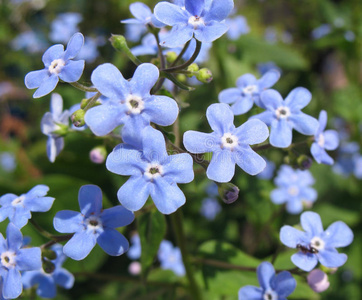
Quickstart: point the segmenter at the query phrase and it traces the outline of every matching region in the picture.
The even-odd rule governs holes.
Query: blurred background
[[[362,231],[361,224],[362,174],[362,88],[362,2],[357,0],[276,0],[235,1],[235,10],[230,18],[231,32],[214,42],[203,65],[212,71],[214,79],[210,84],[197,84],[194,92],[177,92],[177,98],[185,104],[180,114],[180,133],[190,129],[210,132],[205,116],[206,107],[218,101],[217,95],[222,89],[234,87],[236,78],[246,73],[253,73],[258,79],[270,69],[277,68],[282,76],[274,87],[285,97],[293,88],[301,86],[310,90],[314,98],[303,111],[317,118],[322,108],[328,112],[328,129],[338,130],[341,142],[339,148],[331,153],[336,162],[334,166],[318,165],[315,161],[310,170],[315,180],[313,187],[318,191],[318,199],[310,209],[320,214],[325,228],[335,221],[342,220],[353,229],[356,238],[350,246],[339,251],[348,254],[348,262],[329,278],[331,285],[327,291],[317,295],[310,289],[303,278],[299,278],[297,291],[288,299],[362,299]],[[90,75],[99,64],[110,62],[120,69],[125,78],[131,78],[135,67],[124,54],[114,50],[108,40],[112,33],[127,35],[130,48],[140,45],[140,38],[135,38],[135,30],[119,22],[132,16],[129,11],[130,0],[108,0],[104,1],[82,0],[0,0],[0,196],[6,193],[23,194],[38,183],[50,186],[49,195],[57,199],[48,213],[33,213],[34,219],[49,232],[56,234],[51,223],[56,211],[65,209],[78,210],[77,194],[83,184],[96,184],[103,188],[105,207],[118,204],[116,192],[126,179],[108,172],[104,164],[96,164],[90,160],[89,153],[96,146],[105,147],[109,153],[117,143],[113,139],[94,138],[89,130],[71,132],[65,138],[65,147],[54,163],[50,163],[46,155],[46,136],[40,132],[40,121],[45,112],[49,111],[50,95],[37,99],[32,98],[33,91],[26,90],[23,78],[28,72],[44,68],[41,58],[46,48],[58,43],[65,45],[74,33],[80,31],[85,37],[85,47],[78,57],[86,60],[86,67],[80,82],[90,87]],[[270,193],[275,187],[273,181],[278,169],[290,154],[280,149],[271,149],[260,153],[275,164],[276,168],[266,179],[251,177],[239,169],[232,182],[240,188],[239,200],[229,205],[217,200],[220,207],[213,217],[201,215],[203,199],[210,196],[206,190],[210,183],[201,168],[195,167],[195,182],[181,186],[187,198],[183,211],[189,251],[192,255],[206,257],[241,265],[253,264],[268,259],[280,248],[279,230],[284,224],[293,225],[299,223],[299,215],[289,215],[282,206],[274,205],[270,200]],[[186,279],[178,277],[169,270],[160,270],[158,260],[154,261],[146,283],[128,272],[131,261],[127,256],[109,257],[97,246],[85,260],[78,262],[67,261],[64,266],[78,275],[72,290],[59,289],[56,299],[142,299],[189,299],[182,286]],[[244,285],[257,283],[255,274],[197,265],[196,275],[208,299],[236,299],[238,289]],[[59,83],[55,91],[63,96],[65,110],[85,98],[84,93],[66,84]],[[282,247],[275,266],[279,269],[294,268],[289,259],[292,252]],[[38,246],[47,241],[28,224],[21,232],[31,237],[33,246]],[[261,109],[256,107],[246,114],[235,118],[237,127]],[[137,221],[122,230],[128,240],[137,228]],[[175,243],[172,227],[168,226],[165,238]],[[23,299],[38,299],[33,292],[24,293]],[[112,280],[91,274],[115,274]],[[144,0],[151,10],[158,1]],[[304,137],[294,132],[294,142],[302,141]],[[141,61],[149,62],[154,56],[140,56]],[[300,154],[310,155],[307,147],[301,147]],[[5,232],[7,220],[0,224],[1,233]]]

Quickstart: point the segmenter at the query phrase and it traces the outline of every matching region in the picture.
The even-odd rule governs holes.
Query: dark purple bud
[[[234,202],[238,199],[239,195],[239,188],[233,184],[231,183],[218,183],[218,191],[221,198],[226,204],[230,204]]]

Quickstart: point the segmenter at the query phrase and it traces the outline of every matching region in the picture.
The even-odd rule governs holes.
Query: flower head
[[[84,65],[84,60],[73,61],[79,52],[84,42],[84,36],[80,33],[76,33],[71,38],[65,51],[63,45],[59,44],[51,46],[44,54],[42,58],[45,68],[41,70],[33,71],[29,73],[25,76],[25,84],[28,89],[32,89],[37,88],[37,89],[33,96],[35,99],[46,95],[53,91],[58,83],[59,79],[63,80],[65,82],[77,82],[83,73]]]
[[[262,157],[252,150],[249,145],[261,143],[268,137],[269,133],[266,125],[262,122],[258,120],[250,120],[235,129],[233,122],[234,117],[233,113],[228,105],[223,103],[219,104],[214,104],[210,105],[205,113],[210,125],[214,132],[210,133],[205,133],[194,131],[187,131],[184,135],[184,145],[187,150],[192,153],[202,153],[213,152],[213,156],[207,169],[207,177],[212,180],[219,182],[227,182],[231,180],[235,172],[235,163],[246,172],[251,175],[255,175],[261,172],[265,168],[266,164]]]
[[[77,212],[68,210],[61,211],[56,214],[54,218],[54,228],[61,233],[74,233],[73,237],[67,242],[63,249],[64,254],[75,260],[81,260],[86,257],[97,243],[108,254],[112,256],[119,256],[128,250],[129,244],[125,237],[114,228],[128,225],[133,221],[134,217],[133,213],[121,206],[117,206],[106,209],[102,209],[102,191],[97,185],[85,185],[80,188],[78,198],[81,212]]]
[[[258,266],[257,271],[258,280],[261,287],[249,286],[242,287],[239,291],[238,295],[240,300],[273,300],[284,299],[288,296],[295,290],[296,286],[296,281],[289,272],[285,271],[276,274],[272,264],[268,262],[263,262]]]
[[[229,30],[227,31],[227,35],[230,40],[235,40],[239,39],[240,36],[246,34],[250,32],[250,29],[247,23],[247,22],[246,18],[240,15],[230,18],[226,19],[226,22],[229,27]]]
[[[5,239],[0,233],[0,276],[3,282],[2,293],[3,298],[8,299],[13,299],[18,297],[22,292],[23,287],[22,284],[22,276],[20,272],[25,271],[37,270],[37,269],[41,268],[41,251],[39,247],[25,248],[21,248],[23,244],[23,237],[19,229],[14,224],[10,223],[9,224],[6,231],[7,239]]]
[[[141,242],[140,237],[138,233],[137,233],[133,235],[130,240],[131,240],[131,245],[127,253],[127,255],[130,259],[135,260],[140,258],[141,256]]]
[[[31,217],[31,211],[36,212],[45,212],[49,210],[54,202],[55,198],[50,197],[46,197],[49,187],[45,185],[37,185],[28,192],[19,196],[12,194],[6,194],[0,197],[0,222],[7,218],[15,225],[19,228],[21,228],[26,225]]]
[[[154,16],[150,8],[145,4],[141,2],[135,2],[129,5],[129,7],[130,11],[135,18],[128,19],[120,21],[122,22],[120,23],[129,24],[134,24],[146,26],[147,25],[152,25],[156,27],[162,27],[165,25],[156,18]]]
[[[307,277],[307,281],[312,290],[318,293],[320,293],[326,290],[327,290],[330,285],[330,283],[328,280],[328,275],[321,270],[319,269],[314,269],[309,273]]]
[[[225,20],[232,10],[234,5],[233,0],[226,0],[222,1],[216,0],[211,1],[210,6],[206,4],[204,0],[185,0],[185,5],[184,7],[167,2],[161,2],[156,5],[154,11],[155,17],[160,21],[165,24],[173,27],[169,35],[161,40],[161,45],[168,47],[174,47],[181,46],[190,40],[194,36],[198,41],[209,43],[215,40],[224,34],[228,29]]]
[[[181,250],[177,247],[173,247],[172,243],[169,241],[163,240],[160,245],[158,252],[158,258],[160,262],[161,266],[162,269],[167,270],[172,270],[176,275],[180,276],[184,276],[185,274],[185,268],[182,259]]]
[[[335,248],[348,246],[353,240],[353,233],[349,227],[344,222],[340,221],[335,222],[332,224],[324,231],[320,217],[317,213],[308,211],[303,213],[301,216],[301,225],[304,230],[304,232],[287,225],[282,227],[280,233],[280,239],[283,244],[291,248],[295,248],[299,250],[297,253],[292,255],[291,260],[296,266],[305,271],[310,271],[317,265],[318,261],[324,266],[330,268],[340,267],[347,261],[347,254],[339,253]]]
[[[270,70],[259,79],[256,79],[254,75],[250,74],[245,74],[238,78],[236,82],[237,88],[229,88],[224,90],[220,92],[219,97],[219,101],[223,103],[232,104],[231,108],[234,114],[237,115],[243,114],[249,111],[252,107],[255,102],[259,107],[266,108],[263,104],[260,99],[260,95],[263,91],[272,86],[277,82],[280,76],[279,71],[275,70]]]
[[[51,24],[51,31],[49,35],[50,40],[54,42],[66,43],[72,36],[74,34],[79,31],[78,24],[82,21],[82,17],[81,14],[73,12],[69,12],[65,13],[62,13],[57,16],[53,21]]]
[[[270,139],[271,145],[283,148],[288,147],[292,141],[292,128],[305,135],[314,135],[318,128],[319,124],[316,119],[300,111],[311,101],[311,94],[306,88],[299,87],[291,91],[285,100],[283,100],[280,94],[274,90],[270,90],[264,91],[261,95],[261,102],[266,111],[252,117],[259,119],[264,122],[269,126],[271,126]]]
[[[202,200],[202,202],[200,212],[202,216],[203,216],[208,220],[213,220],[221,210],[221,207],[217,199],[213,198],[206,198]]]

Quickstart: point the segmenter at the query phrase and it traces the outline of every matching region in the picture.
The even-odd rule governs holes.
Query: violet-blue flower
[[[25,84],[28,89],[32,89],[37,88],[37,89],[33,96],[35,99],[46,95],[53,91],[58,83],[59,79],[69,83],[78,81],[83,72],[84,66],[84,60],[73,60],[79,52],[84,42],[84,36],[80,33],[75,33],[68,43],[66,50],[64,52],[64,46],[60,44],[51,46],[43,55],[42,60],[45,66],[45,69],[29,72],[25,77]]]
[[[209,133],[205,133],[194,131],[189,131],[185,132],[183,141],[186,149],[192,153],[202,153],[213,152],[212,158],[206,172],[208,178],[218,182],[227,182],[231,180],[235,172],[235,163],[247,173],[251,175],[255,175],[261,172],[265,168],[266,164],[263,158],[251,149],[250,145],[261,143],[266,140],[269,134],[267,126],[262,122],[258,120],[250,120],[236,128],[233,123],[234,115],[228,104],[219,103],[210,105],[207,110],[206,115],[211,128],[215,132]]]
[[[299,87],[292,90],[284,101],[282,97],[276,90],[269,89],[261,93],[261,102],[266,111],[252,117],[259,119],[271,127],[270,138],[270,144],[276,147],[285,148],[291,145],[292,139],[292,131],[293,129],[305,135],[314,135],[318,128],[319,124],[316,119],[300,111],[310,102],[312,95],[306,88]]]
[[[245,74],[239,77],[236,82],[236,88],[229,88],[224,90],[220,92],[219,97],[219,101],[223,103],[232,104],[231,108],[234,114],[237,115],[243,114],[249,111],[252,107],[254,103],[260,107],[265,108],[263,104],[260,99],[260,95],[263,91],[272,86],[277,82],[280,77],[280,73],[276,70],[270,70],[259,79],[256,79],[254,75],[250,74]]]
[[[50,161],[50,162],[54,162],[56,157],[57,157],[64,147],[64,139],[62,136],[67,130],[69,123],[70,112],[67,110],[63,111],[63,100],[61,96],[57,93],[53,93],[51,97],[50,112],[45,113],[41,121],[41,129],[42,133],[48,136],[47,145],[47,155]]]
[[[333,158],[329,156],[325,150],[334,150],[338,147],[339,141],[338,132],[334,130],[328,130],[324,131],[327,123],[327,115],[326,111],[322,110],[319,116],[319,127],[316,133],[314,138],[314,142],[311,147],[311,153],[315,160],[319,163],[327,164],[328,165],[332,165],[334,162]]]
[[[236,40],[242,35],[246,34],[250,32],[250,29],[247,23],[247,22],[246,18],[240,15],[238,15],[231,18],[227,18],[225,23],[229,26],[229,30],[227,32],[227,37],[231,40]]]
[[[317,193],[310,185],[314,184],[314,179],[311,174],[309,170],[294,170],[291,166],[283,165],[278,172],[278,174],[274,181],[277,186],[277,188],[272,191],[270,196],[273,203],[277,204],[281,204],[286,203],[286,210],[292,214],[296,214],[300,213],[303,209],[303,205],[310,206],[317,198]]]
[[[132,211],[136,211],[142,208],[150,195],[157,208],[162,214],[170,214],[174,212],[186,202],[185,196],[176,183],[190,183],[194,178],[192,157],[186,153],[176,154],[168,156],[164,138],[162,133],[148,126],[141,132],[142,140],[142,151],[128,144],[121,144],[114,148],[112,152],[108,157],[106,162],[106,166],[108,170],[114,173],[125,176],[131,176],[127,182],[118,190],[118,198],[123,206]]]
[[[157,19],[153,14],[150,8],[145,4],[141,2],[135,2],[129,5],[129,7],[130,11],[135,18],[128,19],[120,21],[122,22],[120,23],[129,24],[134,24],[146,26],[147,25],[152,25],[156,27],[162,27],[166,24],[164,24]]]
[[[241,288],[238,293],[238,300],[286,300],[286,297],[293,293],[296,287],[296,281],[291,274],[287,271],[283,271],[277,274],[275,272],[273,265],[269,262],[262,262],[257,268],[257,277],[261,287],[252,286],[248,285]]]
[[[185,0],[185,8],[168,2],[161,2],[156,5],[154,11],[155,17],[161,22],[173,27],[168,36],[161,40],[161,45],[168,47],[174,47],[181,46],[190,40],[193,36],[199,41],[208,43],[212,42],[224,34],[228,29],[225,20],[232,10],[234,5],[233,0],[226,0],[222,1],[218,0],[213,0],[210,6],[206,5],[205,0]]]
[[[304,230],[303,232],[293,227],[287,225],[282,227],[280,231],[280,239],[282,243],[288,247],[299,249],[298,253],[293,254],[291,258],[292,262],[298,267],[303,270],[309,272],[317,265],[318,261],[324,266],[330,268],[336,268],[341,266],[347,261],[347,254],[339,253],[335,248],[345,247],[352,243],[353,239],[353,232],[344,222],[338,221],[333,223],[324,231],[320,216],[314,212],[309,211],[303,213],[301,216],[301,225]]]
[[[160,243],[160,246],[158,252],[158,258],[160,262],[160,265],[161,269],[167,270],[171,270],[178,276],[184,276],[186,272],[185,269],[182,259],[181,251],[178,247],[174,247],[170,241],[164,240]]]
[[[37,185],[25,194],[21,194],[20,196],[10,193],[4,195],[0,197],[0,223],[7,218],[9,218],[9,221],[19,228],[21,228],[26,225],[31,217],[31,212],[44,212],[49,211],[55,199],[55,198],[46,196],[48,191],[49,191],[49,187],[45,185]]]
[[[25,271],[37,270],[37,269],[41,268],[41,251],[39,247],[25,248],[21,248],[23,243],[23,237],[19,229],[13,224],[9,222],[6,232],[7,237],[5,240],[2,234],[0,234],[0,276],[3,282],[2,295],[5,299],[14,299],[21,295],[23,289],[21,276],[22,276],[20,272]]]
[[[59,244],[54,244],[50,249],[55,252],[57,258],[50,260],[43,256],[43,266],[39,270],[29,271],[24,272],[22,278],[23,286],[27,289],[33,286],[37,285],[36,291],[37,295],[43,298],[54,298],[56,295],[56,286],[58,285],[66,289],[72,288],[74,283],[74,277],[67,269],[61,268],[66,258],[63,252],[63,246]]]
[[[149,63],[145,63],[138,66],[131,81],[124,79],[120,71],[113,65],[108,63],[98,66],[93,72],[91,78],[94,85],[103,95],[109,98],[107,102],[92,108],[86,112],[85,117],[86,124],[89,126],[93,133],[99,136],[106,135],[120,125],[124,124],[122,131],[122,136],[126,135],[136,137],[140,137],[139,132],[152,122],[162,126],[166,126],[170,125],[176,120],[179,110],[176,102],[172,99],[166,96],[150,95],[150,90],[159,78],[159,69],[154,65]]]
[[[61,233],[74,233],[73,237],[66,243],[63,249],[64,254],[75,260],[81,260],[85,258],[94,247],[96,243],[108,254],[112,256],[119,256],[129,249],[129,244],[126,238],[119,232],[115,228],[128,225],[134,220],[134,214],[123,207],[119,205],[106,209],[102,209],[102,191],[97,185],[85,185],[80,188],[78,199],[81,212],[66,210],[61,211],[56,214],[54,218],[54,228]]]

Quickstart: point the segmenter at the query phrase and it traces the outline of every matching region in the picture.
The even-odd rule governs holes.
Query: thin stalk
[[[69,83],[69,84],[76,88],[85,92],[97,92],[99,91],[95,88],[89,87],[83,85],[78,82],[73,82]]]
[[[67,241],[71,238],[72,238],[74,234],[72,234],[74,233],[60,236],[53,236],[52,239],[54,239],[44,244],[39,248],[43,248],[42,249],[48,248],[55,244],[63,241]]]
[[[166,67],[166,63],[164,55],[163,55],[158,34],[158,32],[156,32],[152,31],[152,32],[155,37],[158,49],[158,54],[160,61],[160,66],[161,70],[165,68]],[[151,93],[154,94],[161,88],[164,82],[165,78],[164,77],[160,77],[162,78],[159,78],[157,83],[155,87],[153,88]]]
[[[96,95],[95,95],[89,99],[89,101],[85,107],[84,110],[85,112],[89,109],[93,107],[97,100],[101,97],[101,93],[99,92],[97,92]]]
[[[179,54],[175,60],[171,65],[171,67],[175,66],[177,63],[182,57],[187,50],[190,44],[191,40],[189,40],[184,46],[182,50]]]
[[[43,229],[37,222],[32,219],[29,220],[29,221],[40,234],[47,238],[52,239],[54,235]]]

